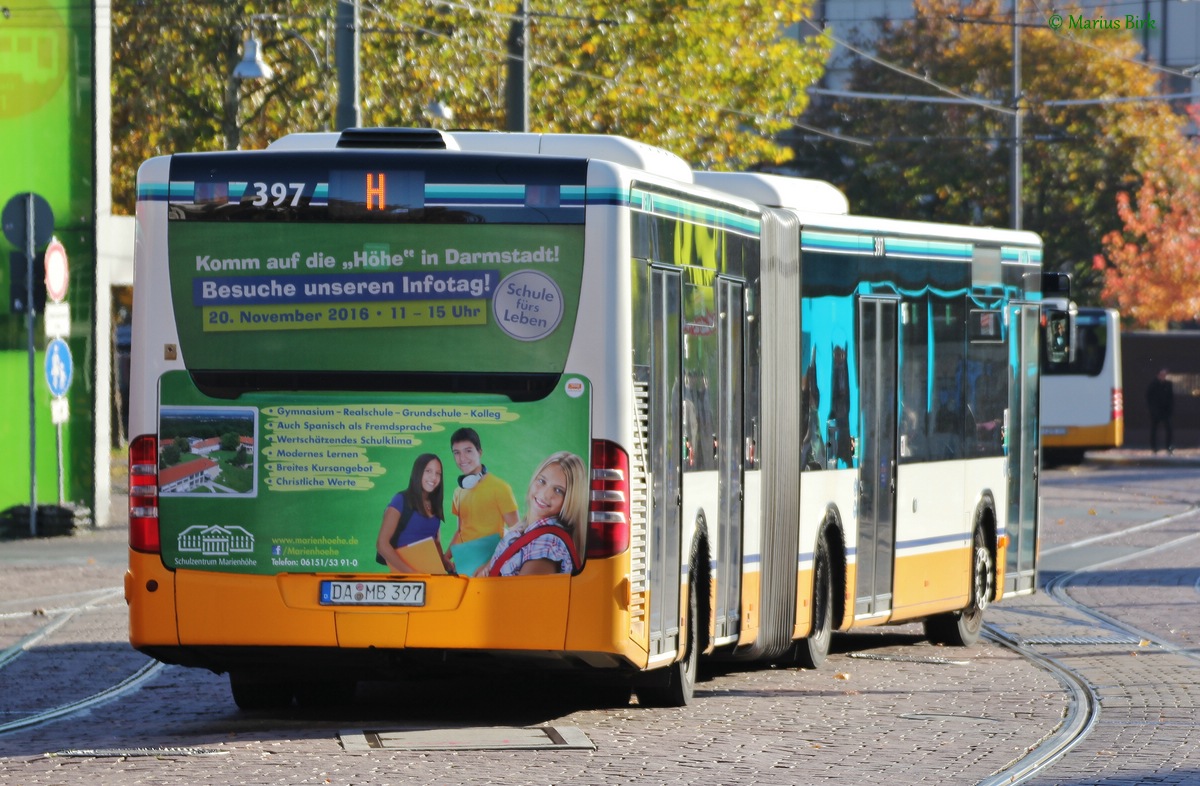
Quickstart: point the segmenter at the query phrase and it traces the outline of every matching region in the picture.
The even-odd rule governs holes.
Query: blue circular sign
[[[62,338],[55,338],[47,345],[45,355],[45,374],[48,386],[53,396],[60,397],[64,395],[69,388],[73,372],[73,360],[67,343]]]

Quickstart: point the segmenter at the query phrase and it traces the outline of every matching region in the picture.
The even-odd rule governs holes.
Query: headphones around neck
[[[458,485],[465,490],[471,490],[480,482],[487,473],[487,469],[485,465],[481,465],[481,471],[467,475],[460,475],[458,478]]]

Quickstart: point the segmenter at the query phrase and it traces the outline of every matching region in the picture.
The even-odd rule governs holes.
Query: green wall
[[[93,35],[93,4],[69,0],[22,0],[0,18],[0,170],[0,208],[17,194],[32,191],[46,198],[55,217],[54,233],[66,247],[70,265],[70,284],[67,297],[72,316],[70,346],[75,371],[68,395],[72,416],[62,427],[65,501],[94,507],[94,354],[95,258]],[[11,254],[18,250],[0,236],[0,463],[0,510],[30,503],[30,427],[28,334],[25,313],[14,313],[11,304]],[[43,326],[40,313],[35,325],[34,408],[36,416],[37,477],[38,503],[58,502],[58,473],[56,429],[50,422],[50,396],[45,379]],[[40,279],[34,285],[45,290]]]

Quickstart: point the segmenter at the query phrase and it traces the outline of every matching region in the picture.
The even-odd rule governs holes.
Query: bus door
[[[681,618],[680,595],[681,572],[682,472],[683,467],[681,274],[678,269],[652,267],[650,273],[651,315],[650,426],[650,493],[648,566],[650,658],[676,652],[680,645]]]
[[[893,567],[895,556],[895,513],[897,437],[897,301],[891,299],[861,298],[859,302],[859,400],[861,413],[859,487],[859,523],[857,547],[857,587],[855,617],[875,617],[887,614],[892,606]]]
[[[1015,382],[1010,387],[1006,429],[1008,442],[1007,459],[1009,513],[1006,530],[1009,540],[1005,570],[1004,595],[1033,592],[1036,580],[1036,552],[1038,516],[1039,352],[1038,342],[1040,309],[1037,304],[1017,303],[1009,306],[1010,343],[1010,366]]]
[[[715,635],[718,640],[735,635],[739,632],[743,542],[743,448],[744,442],[743,381],[745,377],[744,360],[744,283],[721,278],[717,283],[718,337],[720,350],[719,415],[717,451],[717,464],[720,505],[718,530],[715,534],[719,544],[719,563],[716,570],[717,590],[715,601]]]

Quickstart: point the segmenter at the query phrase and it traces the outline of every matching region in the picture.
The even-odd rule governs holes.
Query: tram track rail
[[[104,604],[112,602],[122,597],[122,588],[117,587],[76,593],[72,596],[92,596],[92,599],[75,606],[51,608],[42,608],[39,604],[40,598],[25,602],[26,606],[33,605],[33,610],[28,609],[16,612],[0,612],[0,620],[5,619],[26,618],[32,616],[44,618],[46,622],[35,630],[8,647],[0,651],[0,669],[68,623],[80,613],[99,608]]]
[[[26,609],[0,611],[0,621],[34,617],[41,622],[37,627],[0,651],[0,676],[23,656],[51,643],[55,634],[86,615],[124,606],[122,588],[118,586],[23,600]],[[118,681],[80,698],[28,712],[16,718],[0,722],[0,735],[79,714],[133,692],[158,673],[164,664],[148,661]],[[70,605],[54,606],[43,608],[41,604],[47,601],[68,601],[79,598],[80,602]]]
[[[1038,642],[1015,636],[990,623],[985,625],[984,637],[1011,650],[1056,678],[1070,696],[1062,724],[1019,759],[1002,771],[980,782],[978,786],[996,786],[1027,783],[1042,774],[1087,738],[1099,726],[1102,710],[1099,691],[1083,671],[1065,664],[1064,659],[1036,650]],[[1200,652],[1168,641],[1162,636],[1142,629],[1083,603],[1070,595],[1072,586],[1082,585],[1087,574],[1136,559],[1178,548],[1200,539],[1200,533],[1193,533],[1055,576],[1044,585],[1043,591],[1062,607],[1079,615],[1109,636],[1114,635],[1200,663]],[[1043,555],[1086,546],[1160,528],[1197,514],[1200,509],[1193,504],[1185,511],[1126,529],[1099,535],[1043,551]],[[1195,592],[1200,593],[1200,578],[1192,585]]]

